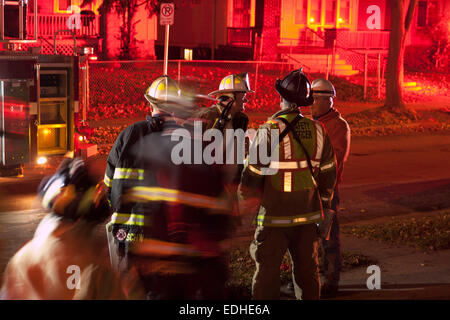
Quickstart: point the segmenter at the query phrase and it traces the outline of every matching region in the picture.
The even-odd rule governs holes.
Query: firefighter
[[[176,123],[172,115],[166,110],[175,110],[172,104],[180,102],[180,89],[175,81],[166,75],[155,79],[146,92],[145,97],[151,105],[152,113],[146,120],[133,124],[120,133],[109,154],[105,176],[105,184],[110,187],[109,198],[113,213],[107,228],[113,266],[121,270],[136,269],[141,278],[149,299],[192,299],[197,297],[200,290],[203,297],[214,298],[214,280],[206,281],[206,274],[214,275],[215,280],[225,276],[223,271],[217,268],[207,270],[207,264],[220,256],[220,244],[223,234],[213,226],[220,225],[217,221],[228,215],[220,200],[223,187],[220,173],[214,166],[194,165],[174,162],[173,153],[180,140],[187,141],[190,146],[191,137],[189,132]]]
[[[219,89],[207,94],[219,100],[218,103],[202,111],[198,114],[198,118],[206,120],[203,129],[215,128],[223,132],[226,128],[233,129],[241,129],[246,131],[249,120],[247,116],[243,111],[245,110],[245,103],[248,102],[246,97],[247,93],[253,93],[254,91],[250,89],[248,73],[242,73],[240,74],[233,74],[225,77],[220,81]]]
[[[336,156],[337,166],[337,181],[334,192],[331,208],[337,213],[340,199],[339,196],[339,186],[342,180],[343,168],[348,156],[350,147],[350,129],[348,124],[342,117],[338,110],[333,107],[334,98],[336,97],[336,92],[334,87],[330,81],[323,79],[317,79],[312,82],[312,89],[314,100],[311,110],[313,117],[321,123],[325,128],[328,134]],[[329,239],[330,240],[322,239],[324,251],[324,260],[325,282],[321,289],[321,296],[324,298],[330,298],[336,296],[338,292],[338,287],[342,262],[341,247],[340,243],[338,217],[334,214]]]
[[[89,176],[87,168],[83,161],[79,159],[65,159],[60,165],[56,173],[52,176],[43,180],[39,187],[39,194],[44,208],[52,211],[42,219],[36,230],[33,239],[23,246],[13,257],[8,264],[4,274],[4,280],[0,295],[1,299],[123,299],[127,298],[126,292],[117,276],[108,266],[106,253],[102,260],[99,249],[101,245],[96,238],[96,226],[107,219],[110,213],[106,198],[106,189],[102,182],[96,185]]]
[[[266,143],[266,148],[271,148],[271,130],[279,130],[278,151],[279,160],[275,161],[272,154],[270,164],[263,163],[260,159],[254,160],[249,156],[246,161],[239,190],[240,196],[244,201],[258,201],[258,212],[255,220],[256,228],[253,241],[250,246],[250,253],[256,265],[252,286],[252,299],[279,299],[280,291],[280,265],[287,248],[292,261],[294,287],[296,299],[320,299],[320,280],[318,270],[318,250],[319,230],[316,224],[320,223],[330,208],[336,176],[335,159],[329,138],[320,123],[304,117],[299,113],[299,107],[311,105],[313,101],[310,91],[310,82],[301,70],[293,71],[281,80],[276,80],[275,87],[280,96],[280,111],[276,113],[264,124],[259,129],[250,149],[251,156],[253,148],[258,149]]]

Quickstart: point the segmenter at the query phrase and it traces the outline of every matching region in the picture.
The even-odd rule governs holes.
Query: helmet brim
[[[212,92],[207,95],[210,96],[215,96],[226,93],[232,93],[236,92],[247,93],[254,93],[254,91],[252,90],[241,90],[229,89],[225,89],[223,90],[217,90]]]

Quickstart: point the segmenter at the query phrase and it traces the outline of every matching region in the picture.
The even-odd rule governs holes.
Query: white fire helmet
[[[144,95],[147,100],[152,103],[158,103],[165,102],[173,100],[178,100],[180,97],[180,89],[177,83],[167,75],[157,77],[146,91]]]
[[[208,94],[211,96],[219,96],[225,93],[241,92],[248,93],[253,93],[254,91],[250,89],[249,78],[248,73],[243,73],[239,74],[235,74],[229,75],[222,79],[219,86],[219,90],[214,91]]]
[[[336,97],[336,92],[334,87],[331,82],[325,79],[317,79],[312,82],[312,89],[313,97],[321,96],[330,97]]]

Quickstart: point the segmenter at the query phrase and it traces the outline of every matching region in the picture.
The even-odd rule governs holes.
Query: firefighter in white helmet
[[[334,99],[336,95],[335,89],[331,82],[325,79],[317,79],[312,82],[312,89],[314,100],[311,110],[314,118],[323,124],[328,134],[336,156],[337,166],[337,180],[332,203],[332,210],[337,213],[340,199],[339,196],[339,185],[342,180],[343,168],[349,153],[350,145],[350,129],[348,124],[342,117],[338,110],[333,107]],[[336,296],[338,292],[338,286],[342,262],[341,246],[340,242],[339,231],[338,216],[334,214],[329,239],[322,239],[324,251],[324,261],[325,281],[321,291],[322,298],[330,298]]]

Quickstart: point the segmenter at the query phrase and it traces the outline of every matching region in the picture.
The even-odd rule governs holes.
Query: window
[[[71,0],[57,0],[58,2],[58,11],[66,11],[72,4]]]
[[[307,22],[307,8],[308,0],[296,0],[295,22],[295,24],[306,24]]]
[[[251,4],[250,0],[234,0],[233,3],[233,27],[246,28],[250,27],[250,20]]]
[[[327,0],[325,6],[325,24],[328,24],[335,25],[336,21],[336,1],[334,0]]]
[[[184,49],[184,59],[187,60],[192,60],[193,52],[193,50],[191,49]]]
[[[339,21],[337,21],[341,24],[346,24],[346,25],[350,24],[350,0],[341,0],[340,3]]]
[[[311,1],[311,8],[309,22],[311,24],[321,24],[321,17],[322,5],[322,1]]]
[[[417,26],[419,27],[432,26],[436,24],[439,20],[439,15],[440,15],[438,2],[436,1],[419,1],[418,3],[417,14]]]

